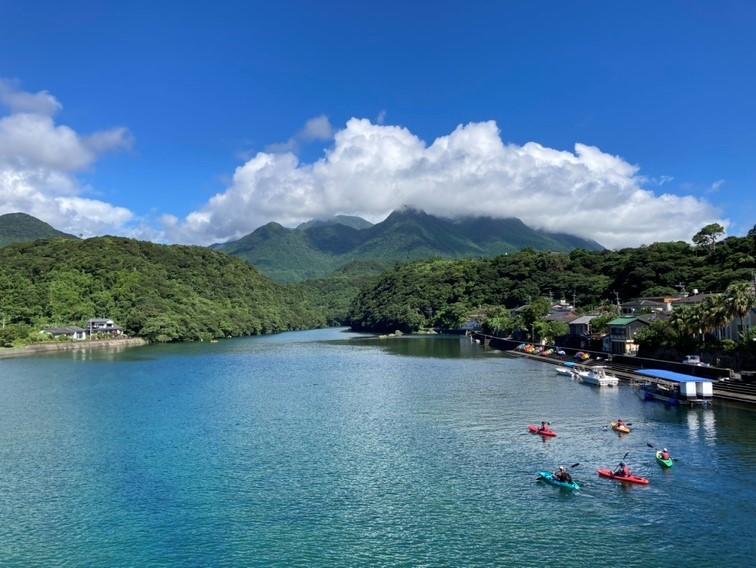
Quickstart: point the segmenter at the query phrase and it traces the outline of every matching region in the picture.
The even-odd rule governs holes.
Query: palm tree
[[[756,299],[753,286],[748,282],[738,282],[730,285],[725,292],[725,301],[728,315],[733,318],[737,317],[740,321],[740,329],[741,333],[745,333],[744,324],[744,318],[752,309],[756,303]]]
[[[703,315],[705,332],[715,333],[727,324],[730,319],[724,295],[708,296],[701,305]]]

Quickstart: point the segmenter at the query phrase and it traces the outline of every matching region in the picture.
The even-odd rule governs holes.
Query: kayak
[[[613,471],[608,469],[598,469],[597,471],[599,476],[602,477],[622,482],[643,485],[649,485],[649,480],[645,478],[633,475],[627,476],[619,476],[615,475]]]
[[[575,482],[566,482],[560,481],[554,478],[554,474],[549,471],[539,471],[538,474],[538,479],[543,481],[549,484],[563,489],[572,490],[576,490],[580,489],[580,485]]]
[[[543,431],[537,426],[533,425],[528,425],[528,429],[531,433],[538,434],[542,436],[551,437],[555,437],[558,435],[553,430]]]
[[[661,465],[666,468],[671,468],[673,465],[673,461],[670,457],[670,459],[663,459],[661,456],[662,451],[657,451],[656,454],[656,461]]]
[[[611,426],[613,430],[618,432],[621,433],[630,433],[630,428],[625,425],[618,425],[617,422],[611,422]]]

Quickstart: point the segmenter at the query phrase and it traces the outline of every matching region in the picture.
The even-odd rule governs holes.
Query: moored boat
[[[576,372],[581,381],[585,383],[602,387],[607,386],[617,386],[619,383],[619,379],[611,374],[606,374],[606,366],[595,366],[591,367],[586,367],[578,368]]]
[[[644,369],[636,371],[638,374],[647,376],[651,380],[639,386],[639,391],[643,396],[644,400],[657,400],[675,406],[682,404],[691,406],[695,405],[710,406],[712,402],[713,392],[713,381],[705,378],[659,369]]]

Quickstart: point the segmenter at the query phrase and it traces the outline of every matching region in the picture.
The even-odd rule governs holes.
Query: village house
[[[636,334],[641,330],[649,326],[651,322],[646,318],[631,316],[633,317],[619,317],[608,322],[609,330],[610,351],[612,354],[627,355],[636,355],[640,346],[634,340]]]
[[[88,331],[90,336],[98,335],[106,335],[117,336],[123,334],[123,329],[115,324],[115,322],[111,319],[95,319],[97,318],[88,320]]]
[[[638,298],[622,303],[620,307],[622,314],[628,316],[655,312],[659,313],[664,312],[671,312],[673,309],[673,303],[680,298],[674,297],[655,297],[651,298]]]
[[[47,335],[55,339],[66,337],[78,341],[86,340],[87,336],[87,331],[82,328],[72,326],[68,327],[63,327],[45,328],[39,333]]]
[[[596,315],[584,315],[570,321],[568,323],[570,331],[570,335],[574,337],[586,337],[591,335],[591,321],[599,316]]]

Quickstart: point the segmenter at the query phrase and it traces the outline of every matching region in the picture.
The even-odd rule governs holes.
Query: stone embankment
[[[29,346],[17,348],[0,348],[0,359],[47,354],[52,353],[66,351],[97,349],[116,349],[146,345],[148,342],[142,338],[122,338],[118,339],[78,341],[47,343],[34,344]]]

